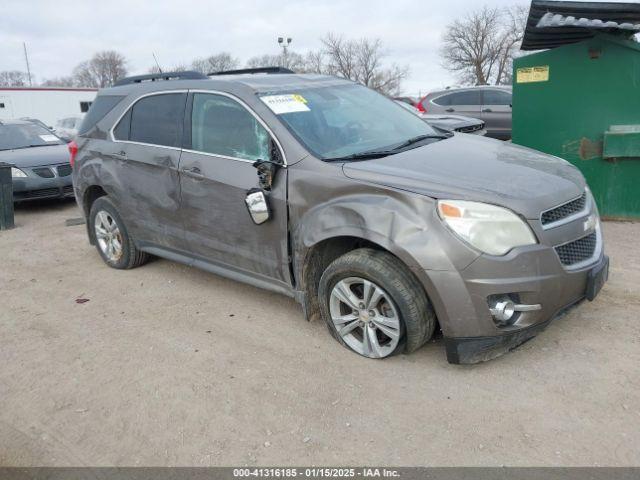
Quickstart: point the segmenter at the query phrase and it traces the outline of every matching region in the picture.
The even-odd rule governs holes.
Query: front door
[[[190,92],[185,125],[185,143],[180,165],[180,175],[183,221],[190,252],[207,262],[264,280],[280,282],[284,286],[290,286],[287,234],[287,168],[280,168],[276,174],[270,191],[266,192],[272,212],[271,220],[259,225],[254,224],[245,201],[248,192],[259,187],[257,171],[253,164],[257,160],[272,160],[281,163],[282,155],[272,136],[255,114],[234,98],[223,94]]]

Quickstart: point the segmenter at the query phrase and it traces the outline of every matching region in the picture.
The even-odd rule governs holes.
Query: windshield
[[[376,151],[386,151],[421,136],[438,136],[437,132],[417,116],[398,105],[393,101],[374,91],[360,85],[344,85],[314,88],[304,88],[273,94],[265,93],[260,98],[283,122],[308,150],[321,159],[332,159]]]
[[[49,130],[35,124],[0,124],[0,150],[5,150],[65,144],[64,142]]]

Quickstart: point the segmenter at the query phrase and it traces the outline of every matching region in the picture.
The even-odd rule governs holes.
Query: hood
[[[509,208],[531,219],[539,218],[540,213],[579,196],[585,190],[585,181],[578,169],[564,160],[523,147],[478,136],[457,134],[450,138],[380,159],[346,163],[342,166],[344,174],[350,178],[405,190],[435,198],[461,199],[491,203]]]
[[[4,162],[15,165],[17,167],[24,167],[26,168],[56,164],[69,163],[69,153],[67,145],[62,145],[50,145],[12,150],[0,151],[0,162]]]

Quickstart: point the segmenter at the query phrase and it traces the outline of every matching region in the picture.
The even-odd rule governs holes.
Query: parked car
[[[48,130],[53,131],[53,127],[47,125],[39,119],[27,117],[23,117],[19,119],[22,120],[30,122],[38,125]]]
[[[59,137],[68,142],[69,142],[75,138],[77,134],[84,117],[83,115],[72,116],[63,118],[57,121],[55,126],[54,131]]]
[[[0,121],[0,162],[12,164],[13,197],[15,202],[30,200],[50,198],[64,198],[73,196],[73,190],[69,155],[66,143],[49,130],[29,121],[15,120]]]
[[[485,122],[474,118],[452,115],[425,114],[404,102],[396,101],[400,106],[420,117],[430,125],[448,131],[456,131],[462,133],[467,133],[479,135],[486,135]]]
[[[455,114],[479,119],[485,122],[487,131],[487,136],[503,140],[511,139],[512,119],[512,92],[511,87],[490,86],[481,86],[446,90],[431,93],[420,101],[418,108],[421,112],[431,114]]]
[[[107,265],[121,270],[143,265],[151,253],[296,298],[308,319],[320,315],[339,343],[365,357],[381,358],[418,349],[430,339],[438,323],[443,332],[449,362],[472,363],[496,357],[534,336],[562,311],[584,299],[594,299],[607,278],[608,270],[597,208],[580,172],[567,161],[522,147],[477,136],[439,132],[386,97],[348,80],[319,75],[265,74],[256,69],[208,77],[195,74],[150,75],[119,81],[116,87],[101,90],[75,142],[70,144],[76,198],[86,217],[89,239]]]

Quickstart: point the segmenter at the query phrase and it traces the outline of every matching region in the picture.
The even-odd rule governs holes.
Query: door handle
[[[492,109],[488,108],[487,109],[483,109],[482,112],[483,113],[492,113],[493,111]]]
[[[181,169],[181,173],[192,178],[199,180],[201,180],[205,178],[204,174],[202,174],[201,170],[197,167],[192,167],[188,168],[183,168]]]
[[[455,109],[451,108],[449,108],[445,110],[447,111],[445,112],[453,113],[451,112],[455,112]]]
[[[112,154],[113,156],[118,157],[122,159],[126,159],[127,157],[127,155],[125,151],[120,151]]]

